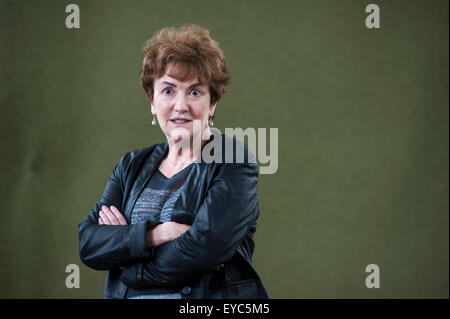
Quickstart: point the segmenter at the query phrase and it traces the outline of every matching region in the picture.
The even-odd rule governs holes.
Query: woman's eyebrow
[[[176,84],[172,83],[173,82],[164,81],[160,83],[163,84],[168,85],[170,86],[177,87]],[[188,87],[189,88],[191,88],[199,86],[203,86],[204,84],[200,82],[197,82],[193,84]]]
[[[177,86],[173,83],[165,81],[164,81],[160,83],[168,85],[175,87]]]
[[[195,83],[189,86],[189,88],[192,88],[198,86],[203,86],[203,84],[199,82],[198,82],[196,83]]]

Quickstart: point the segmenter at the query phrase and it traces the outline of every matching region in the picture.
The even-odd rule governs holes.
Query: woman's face
[[[154,81],[154,91],[151,112],[156,118],[162,130],[169,140],[176,141],[183,139],[191,138],[201,133],[208,128],[208,119],[213,116],[216,105],[210,105],[211,98],[208,86],[199,82],[196,76],[193,80],[179,81],[172,77],[167,72],[162,77]],[[194,132],[194,124],[196,129]]]

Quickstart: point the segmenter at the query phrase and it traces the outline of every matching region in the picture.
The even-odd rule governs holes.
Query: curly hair
[[[230,76],[225,58],[217,42],[210,37],[209,31],[197,25],[192,24],[182,25],[179,29],[173,28],[165,28],[157,32],[145,45],[143,49],[144,55],[143,66],[141,74],[141,84],[150,100],[153,100],[154,86],[154,81],[164,75],[169,64],[171,73],[170,76],[180,81],[184,81],[197,77],[200,82],[209,86],[211,98],[211,104],[214,104],[220,100],[225,92],[225,86],[229,84],[230,80]]]

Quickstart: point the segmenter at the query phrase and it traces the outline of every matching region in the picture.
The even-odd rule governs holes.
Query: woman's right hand
[[[156,226],[152,228],[147,231],[147,247],[155,247],[160,245],[171,241],[177,238],[186,231],[192,227],[190,225],[182,224],[174,222],[166,222]]]

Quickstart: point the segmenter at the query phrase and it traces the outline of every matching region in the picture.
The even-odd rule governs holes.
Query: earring
[[[155,116],[153,114],[153,119],[151,123],[154,127],[157,123]]]
[[[208,121],[209,126],[212,126],[210,127],[214,126],[214,123],[212,117],[210,117]]]

